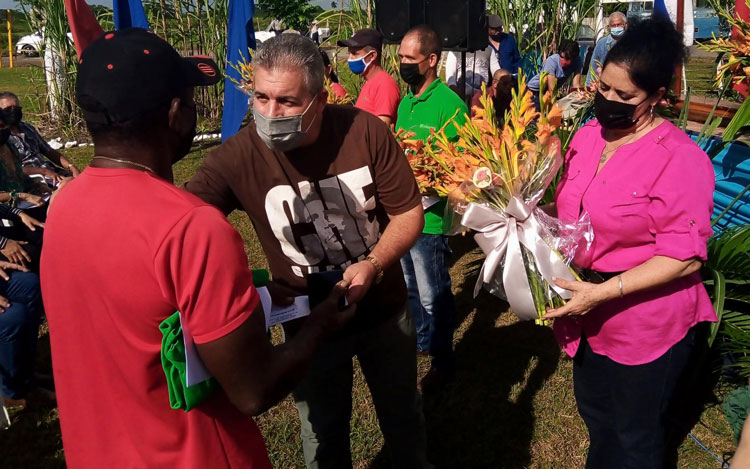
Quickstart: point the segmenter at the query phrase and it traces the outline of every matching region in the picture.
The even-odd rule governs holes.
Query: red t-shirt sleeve
[[[212,207],[204,206],[192,209],[180,219],[164,238],[154,258],[155,273],[164,297],[176,304],[196,343],[207,343],[218,339],[233,331],[246,321],[259,304],[259,296],[253,285],[242,240],[239,235],[218,210]]]
[[[365,83],[355,106],[376,116],[390,117],[395,123],[397,115],[397,111],[400,100],[400,90],[396,82],[387,72],[383,71],[372,79],[372,81]]]
[[[390,117],[395,124],[397,111],[400,100],[400,91],[395,81],[388,75],[384,78],[381,78],[380,85],[376,90],[375,96],[373,98],[375,110],[372,112],[377,116]]]
[[[332,89],[338,98],[344,98],[348,95],[344,87],[338,83],[332,83],[331,86]]]

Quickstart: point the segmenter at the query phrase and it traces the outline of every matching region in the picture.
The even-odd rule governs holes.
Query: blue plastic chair
[[[750,183],[750,146],[735,142],[728,145],[719,152],[712,160],[714,168],[716,183],[714,194],[714,211],[712,216],[715,220]],[[745,193],[719,221],[714,225],[714,231],[720,231],[724,229],[743,224],[750,224],[750,193]],[[722,144],[720,137],[711,137],[702,146],[705,152],[709,152]],[[697,137],[694,132],[689,132],[694,141]]]

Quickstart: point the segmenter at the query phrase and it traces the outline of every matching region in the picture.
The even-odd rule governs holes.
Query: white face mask
[[[270,117],[264,115],[254,108],[252,109],[258,135],[270,149],[283,152],[289,151],[299,147],[307,135],[307,132],[314,122],[315,117],[310,123],[306,129],[302,130],[302,119],[316,100],[315,97],[303,112],[299,114],[290,116]]]

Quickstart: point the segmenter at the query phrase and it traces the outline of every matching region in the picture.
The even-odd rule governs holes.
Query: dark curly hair
[[[662,87],[669,88],[677,65],[683,62],[687,57],[687,50],[683,44],[683,37],[675,28],[672,22],[664,19],[648,19],[629,25],[624,35],[610,50],[604,63],[603,68],[612,63],[621,65],[628,69],[630,78],[636,86],[651,95],[655,93]]]

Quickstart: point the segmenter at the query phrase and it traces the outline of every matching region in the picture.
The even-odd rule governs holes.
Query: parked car
[[[330,28],[326,27],[319,27],[318,31],[319,37],[319,42],[322,43],[331,36]]]
[[[275,36],[275,33],[271,31],[256,31],[255,34],[255,39],[258,44],[260,44],[269,39]]]
[[[39,55],[43,49],[44,39],[41,33],[37,32],[30,35],[23,36],[16,44],[16,51],[17,55],[24,55],[28,57],[35,57]],[[72,45],[73,39],[72,33],[68,32],[67,35]]]
[[[583,71],[584,79],[585,81],[585,76],[588,71],[591,59],[596,43],[596,32],[590,26],[581,24],[576,39],[580,47],[580,55],[583,62]]]
[[[694,40],[699,41],[708,40],[714,37],[727,37],[731,32],[728,24],[718,15],[716,11],[708,1],[704,0],[693,0]],[[633,2],[628,5],[627,16],[629,22],[651,18],[653,13],[653,1],[645,2]]]
[[[258,44],[260,44],[276,35],[273,31],[255,31],[255,39]],[[319,37],[319,42],[321,43],[330,36],[330,28],[325,27],[318,29]],[[291,31],[290,29],[286,31]]]

